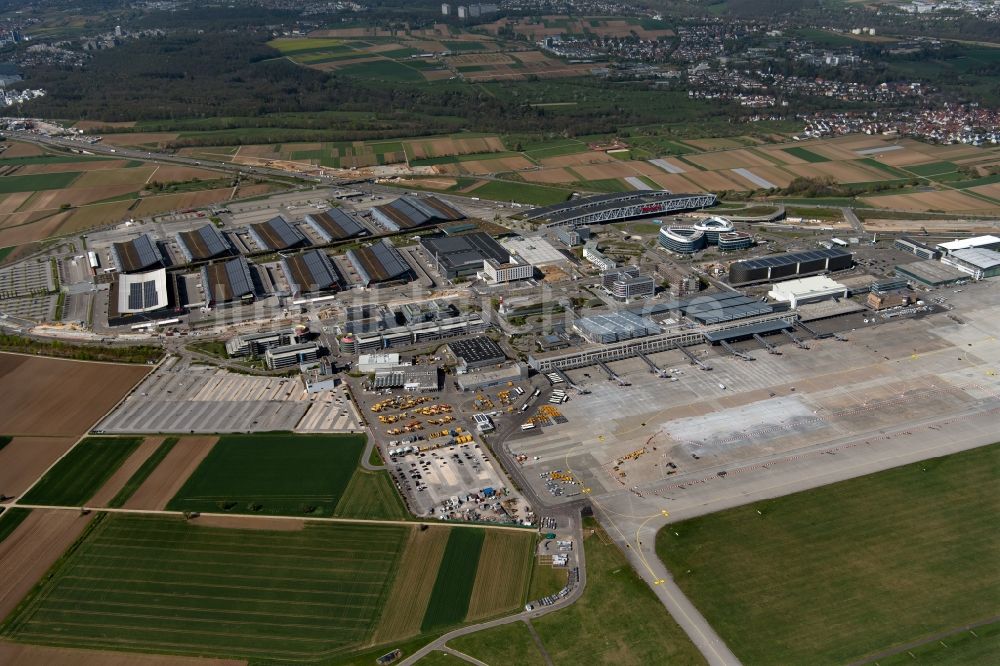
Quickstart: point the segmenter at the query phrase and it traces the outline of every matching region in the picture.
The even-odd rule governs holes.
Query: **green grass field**
[[[571,194],[571,190],[538,186],[520,182],[495,180],[487,182],[483,185],[472,190],[468,195],[499,201],[513,201],[519,203],[539,206],[560,203],[568,199]]]
[[[142,440],[137,438],[89,437],[76,446],[37,482],[20,500],[24,504],[67,506],[83,506],[135,450]]]
[[[343,40],[337,39],[315,38],[286,38],[270,40],[267,44],[285,55],[315,51],[322,50],[335,50],[344,46]]]
[[[483,529],[454,529],[450,532],[445,550],[432,593],[422,623],[422,631],[426,632],[435,629],[461,623],[467,614],[485,534]]]
[[[336,70],[338,74],[358,78],[373,79],[397,82],[421,82],[425,79],[417,70],[392,60],[375,60],[373,61],[350,64]]]
[[[9,509],[4,509],[0,516],[0,542],[7,538],[23,521],[30,514],[31,510],[17,507]]]
[[[357,435],[316,435],[261,434],[257,435],[227,435],[222,437],[168,505],[169,509],[185,511],[228,511],[239,513],[330,516],[345,493],[364,450],[365,437]]]
[[[930,641],[923,645],[903,651],[891,657],[877,659],[878,666],[911,666],[915,664],[919,666],[970,666],[995,663],[996,657],[1000,652],[1000,623],[996,623],[961,632],[943,638]]]
[[[579,664],[606,664],[616,666],[651,664],[704,664],[703,658],[646,584],[634,571],[616,545],[606,536],[594,520],[588,519],[585,524],[584,544],[587,567],[587,586],[581,599],[567,608],[532,621],[546,649],[557,666],[573,666]]]
[[[672,525],[658,534],[657,552],[674,574],[676,581],[744,663],[843,664],[970,623],[995,617],[1000,596],[1000,508],[994,490],[1000,477],[1000,445],[995,445],[918,463],[762,503],[753,504]]]
[[[522,622],[515,622],[456,638],[448,642],[448,646],[481,660],[491,664],[516,664],[520,666],[542,666],[546,663],[531,636],[528,627]]]
[[[905,166],[905,170],[920,176],[929,177],[954,172],[958,169],[957,165],[952,162],[946,161],[940,161],[926,164]]]
[[[374,472],[360,469],[355,472],[336,507],[333,516],[367,519],[405,520],[408,514],[400,496],[393,484],[388,472],[382,471]]]
[[[0,635],[14,640],[61,646],[249,659],[259,663],[307,663],[327,660],[364,644],[378,618],[406,540],[405,527],[309,524],[300,532],[278,532],[201,527],[181,519],[110,514],[100,516],[76,548],[55,566],[0,627]]]
[[[69,186],[82,172],[62,172],[58,173],[41,174],[18,176],[5,176],[0,179],[0,194],[19,192],[28,192],[60,189]]]
[[[116,496],[109,501],[108,506],[112,508],[122,507],[167,455],[178,441],[179,437],[167,437],[157,448],[150,457],[146,459],[122,488]]]
[[[797,147],[784,148],[783,151],[791,155],[805,160],[810,163],[816,163],[829,161],[829,159],[823,156],[813,152],[803,147]]]

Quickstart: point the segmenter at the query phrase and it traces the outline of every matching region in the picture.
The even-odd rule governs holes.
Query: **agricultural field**
[[[79,546],[59,562],[0,627],[0,635],[13,640],[46,645],[200,656],[228,657],[286,663],[306,663],[326,660],[366,643],[390,588],[405,543],[407,527],[306,524],[301,530],[279,532],[257,529],[227,529],[200,525],[177,518],[109,514],[99,516]]]
[[[168,505],[168,509],[183,511],[253,513],[276,515],[301,515],[331,516],[343,497],[357,468],[365,443],[364,437],[356,435],[313,435],[264,434],[260,435],[223,435]]]
[[[89,437],[80,442],[53,467],[20,499],[21,503],[57,506],[83,506],[95,495],[142,442],[141,438]]]
[[[862,662],[909,643],[937,645],[937,638],[965,625],[995,618],[1000,590],[1000,570],[995,565],[1000,544],[1000,512],[994,495],[983,490],[996,487],[1000,468],[1000,444],[988,446],[674,524],[658,535],[657,552],[673,573],[677,583],[742,661],[749,663],[817,664]]]
[[[469,608],[480,556],[485,538],[485,530],[476,528],[470,529],[453,529],[450,533],[422,623],[422,630],[427,631],[461,623],[465,617]]]
[[[0,433],[10,436],[78,437],[88,430],[150,371],[147,366],[107,363],[99,363],[5,353],[0,353],[0,402],[4,407],[0,412]],[[84,394],[89,396],[87,401],[73,399]]]
[[[226,174],[205,169],[160,165],[144,162],[45,151],[35,145],[29,155],[13,148],[32,144],[15,144],[0,154],[0,237],[0,247],[10,247],[116,223],[127,217],[225,201],[234,195]],[[146,135],[116,134],[113,143],[130,146]]]

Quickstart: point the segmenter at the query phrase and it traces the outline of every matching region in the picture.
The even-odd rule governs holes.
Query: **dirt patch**
[[[541,164],[547,167],[560,167],[584,165],[590,165],[614,162],[618,161],[615,158],[602,151],[585,151],[585,152],[540,159]]]
[[[17,664],[24,666],[63,666],[68,663],[77,666],[243,666],[248,662],[237,660],[200,658],[132,653],[84,649],[57,648],[0,641],[0,663]]]
[[[87,503],[87,506],[104,507],[119,493],[128,481],[139,468],[156,450],[164,440],[164,437],[147,437],[125,461],[121,466],[95,494]]]
[[[700,189],[712,191],[735,190],[745,190],[749,188],[728,178],[720,172],[704,171],[691,171],[684,174],[684,178],[693,183]]]
[[[104,130],[111,128],[130,128],[135,126],[136,122],[134,121],[123,121],[109,122],[101,121],[81,120],[74,125],[75,129],[88,130],[97,129]]]
[[[150,181],[158,167],[154,166],[142,166],[144,167],[126,168],[100,172],[90,172],[82,174],[71,186],[75,188],[99,188],[120,185],[131,185],[140,186]]]
[[[137,190],[142,185],[120,184],[100,187],[73,188],[38,192],[32,199],[23,206],[23,210],[30,211],[56,210],[65,204],[73,206],[82,206],[98,201],[131,193]]]
[[[226,174],[193,167],[169,165],[171,166],[159,166],[154,173],[150,176],[149,181],[153,181],[162,183],[181,182],[197,179],[204,180],[213,180],[227,177]]]
[[[10,443],[0,451],[0,494],[16,497],[27,491],[42,474],[47,469],[75,443],[76,438],[30,437],[14,437]]]
[[[15,192],[6,196],[0,204],[0,214],[6,214],[13,213],[30,198],[33,192]]]
[[[449,79],[455,75],[450,70],[444,69],[429,70],[425,69],[420,71],[421,75],[428,81],[436,81]]]
[[[550,168],[533,171],[522,172],[521,176],[526,182],[541,183],[569,183],[577,180],[576,177],[564,168]]]
[[[0,353],[0,424],[0,432],[10,435],[78,436],[84,433],[118,402],[120,398],[149,372],[147,366],[86,362]],[[88,396],[82,401],[79,396]]]
[[[578,174],[584,180],[600,180],[632,176],[636,175],[635,170],[630,167],[627,163],[616,161],[598,165],[582,166],[577,166],[572,168],[573,172]]]
[[[93,517],[93,513],[83,517],[78,510],[34,510],[0,545],[0,570],[6,573],[0,577],[0,617],[6,617],[72,543],[76,540]]]
[[[406,187],[414,187],[438,190],[447,190],[457,185],[457,180],[450,178],[440,178],[436,179],[430,178],[416,180],[402,179],[397,182]]]
[[[16,142],[9,142],[9,147],[0,154],[1,158],[9,158],[35,156],[44,154],[44,152],[39,146],[30,143]]]
[[[991,212],[1000,210],[1000,206],[992,206],[987,202],[958,191],[950,190],[946,191],[927,192],[871,197],[863,199],[868,203],[880,207],[896,209],[920,211],[978,211]]]
[[[48,238],[56,234],[58,230],[69,216],[70,212],[66,212],[44,217],[45,219],[28,225],[9,228],[4,228],[0,233],[0,247],[6,247],[20,245]]]
[[[271,517],[235,515],[233,516],[201,516],[190,521],[191,525],[198,526],[237,529],[272,531],[302,531],[305,526],[305,519],[286,519]]]
[[[229,200],[232,191],[231,187],[222,189],[206,190],[196,192],[167,195],[143,199],[135,209],[135,217],[143,217],[174,210],[193,208]]]
[[[130,199],[104,204],[93,204],[74,210],[70,216],[58,230],[60,234],[74,233],[95,227],[116,223],[125,218],[130,207],[135,200]]]
[[[183,437],[174,446],[167,455],[124,505],[128,509],[164,510],[168,502],[179,490],[212,449],[217,439],[216,437]]]
[[[1000,199],[1000,183],[993,183],[989,184],[983,185],[969,188],[970,191],[995,199]]]

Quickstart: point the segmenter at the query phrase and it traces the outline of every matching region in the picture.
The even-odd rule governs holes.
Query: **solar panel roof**
[[[372,246],[349,250],[347,254],[348,258],[360,275],[365,286],[372,282],[381,282],[397,279],[410,272],[409,266],[392,244],[386,238]]]
[[[119,269],[123,272],[134,272],[143,270],[163,263],[163,257],[153,241],[147,234],[143,234],[135,239],[122,243],[115,243],[113,247],[119,265]]]
[[[208,224],[192,231],[178,233],[178,238],[189,259],[193,261],[208,259],[231,253],[232,247],[219,230],[214,225]]]
[[[793,252],[745,260],[737,262],[748,268],[763,268],[787,265],[813,260],[849,256],[850,253],[840,249],[832,248]]]
[[[304,218],[306,222],[323,235],[326,241],[340,240],[363,234],[367,231],[357,220],[338,208],[334,208],[315,215],[307,214]]]
[[[279,215],[263,223],[254,225],[251,227],[263,241],[267,248],[273,250],[283,250],[298,246],[307,242],[305,237],[298,229],[294,227],[283,217]]]
[[[339,285],[339,278],[329,257],[323,252],[319,250],[312,250],[302,254],[287,258],[283,262],[294,292],[305,293],[330,289]]]
[[[209,293],[209,299],[218,302],[227,302],[255,294],[256,290],[254,286],[249,266],[245,258],[239,257],[228,261],[204,267],[202,271],[202,276],[204,287]]]

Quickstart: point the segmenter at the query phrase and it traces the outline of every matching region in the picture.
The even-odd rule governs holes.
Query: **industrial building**
[[[238,257],[227,261],[215,263],[201,267],[201,279],[205,295],[206,305],[218,306],[236,303],[243,303],[252,301],[258,295],[249,264],[244,257]]]
[[[458,359],[458,372],[466,372],[473,369],[499,364],[507,360],[506,355],[498,344],[486,336],[477,336],[470,338],[453,341],[448,344],[451,353]]]
[[[361,284],[366,287],[376,284],[405,281],[412,277],[413,271],[409,265],[388,239],[383,239],[371,246],[352,249],[347,252],[347,258],[361,279]]]
[[[589,227],[578,227],[574,228],[560,228],[556,233],[557,238],[568,247],[576,247],[586,242],[590,238],[591,232]]]
[[[264,353],[267,349],[295,344],[298,340],[298,334],[294,328],[287,328],[270,331],[240,334],[226,341],[226,350],[229,357],[259,356]]]
[[[132,240],[112,245],[112,255],[117,271],[124,273],[142,272],[161,267],[165,267],[166,263],[159,248],[149,235],[143,234]]]
[[[658,242],[665,249],[678,254],[692,254],[707,248],[707,242],[705,233],[692,227],[662,227],[658,236]]]
[[[274,347],[266,349],[264,356],[267,367],[272,370],[284,368],[314,361],[319,357],[319,345],[314,342],[301,343]]]
[[[775,281],[796,276],[805,276],[830,271],[844,270],[853,266],[853,254],[838,248],[785,253],[735,262],[729,267],[729,279],[732,284],[742,284],[758,282]]]
[[[477,391],[527,379],[528,371],[526,367],[519,363],[512,363],[511,365],[496,369],[487,369],[471,372],[457,376],[455,381],[461,391]]]
[[[439,273],[449,278],[474,275],[484,269],[484,262],[489,259],[504,265],[510,261],[510,252],[486,233],[477,232],[457,236],[422,237],[419,243],[434,263]]]
[[[396,368],[411,365],[411,362],[402,358],[398,353],[376,353],[374,354],[361,354],[355,367],[357,371],[366,374],[389,368]]]
[[[989,235],[971,237],[938,244],[937,249],[948,255],[958,250],[973,249],[995,250],[1000,249],[1000,237]]]
[[[947,286],[970,279],[968,274],[954,267],[939,261],[929,260],[925,260],[917,262],[895,266],[895,275],[921,285],[933,288]]]
[[[683,315],[696,322],[705,325],[715,324],[764,315],[771,314],[775,310],[771,305],[746,296],[738,292],[724,292],[720,293],[700,295],[674,303],[664,304],[668,308],[680,311]]]
[[[382,368],[375,371],[374,375],[373,388],[377,389],[390,388],[401,388],[407,391],[421,392],[428,391],[437,391],[440,387],[439,369],[435,366],[405,366],[393,368]]]
[[[390,348],[418,344],[430,341],[485,332],[488,326],[479,314],[468,314],[445,319],[404,326],[389,328],[379,331],[354,332],[353,349],[356,353],[368,353]]]
[[[532,265],[522,261],[517,255],[512,255],[510,259],[507,263],[502,263],[498,262],[493,259],[487,259],[484,263],[482,275],[489,281],[495,284],[510,282],[520,280],[533,278],[535,270]]]
[[[881,310],[894,307],[909,305],[915,300],[913,293],[909,289],[904,287],[904,288],[880,291],[873,291],[868,294],[866,300],[866,304],[871,308],[875,310]]]
[[[650,319],[628,311],[621,311],[608,314],[598,314],[579,319],[573,325],[574,329],[589,341],[597,343],[609,343],[652,335],[659,333],[660,329],[658,325]]]
[[[361,223],[339,208],[333,208],[324,212],[315,214],[308,214],[304,216],[304,220],[315,233],[327,243],[367,235],[369,232]]]
[[[591,263],[603,272],[610,271],[617,267],[617,263],[612,259],[603,254],[598,248],[596,241],[589,241],[584,245],[583,254],[583,258]]]
[[[847,298],[847,287],[823,275],[802,278],[784,281],[774,284],[767,295],[776,301],[788,303],[791,308],[797,308],[799,304],[819,301],[834,298]]]
[[[992,277],[1000,275],[1000,252],[980,247],[953,250],[941,259],[942,262],[950,265],[966,273],[976,280]]]
[[[289,288],[293,296],[305,294],[339,289],[341,280],[329,256],[321,250],[311,250],[300,254],[283,258],[281,262],[282,268],[289,284]]]
[[[942,253],[941,251],[926,244],[920,242],[910,237],[904,236],[896,239],[893,244],[894,248],[916,256],[926,260],[935,260],[940,258]]]
[[[420,198],[409,196],[404,196],[392,202],[372,208],[371,212],[374,220],[390,231],[398,231],[422,226],[428,223],[461,220],[466,216],[450,205],[435,197],[426,197]]]
[[[717,200],[715,194],[674,194],[665,190],[660,191],[636,191],[575,198],[567,202],[533,209],[526,214],[526,219],[538,222],[547,227],[575,227],[626,220],[660,214],[705,208],[716,204]]]
[[[286,220],[283,216],[279,215],[263,223],[249,225],[249,233],[255,244],[262,250],[281,251],[303,247],[309,245],[309,241],[301,231]]]
[[[203,261],[235,254],[235,251],[228,239],[212,223],[191,231],[181,232],[176,235],[178,246],[188,262]]]
[[[160,268],[155,270],[142,273],[123,273],[119,275],[113,289],[109,303],[116,305],[109,314],[109,320],[115,314],[121,316],[128,315],[145,314],[165,309],[169,306],[168,276],[165,268]]]

